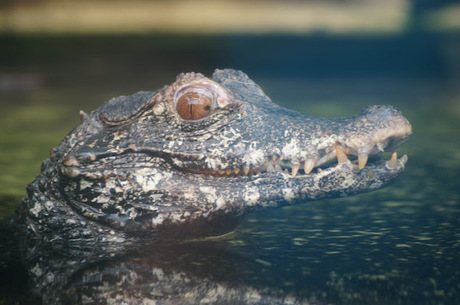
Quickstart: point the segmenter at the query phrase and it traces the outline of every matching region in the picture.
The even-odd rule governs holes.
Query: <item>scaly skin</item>
[[[376,190],[388,184],[403,171],[407,156],[399,159],[394,155],[390,161],[372,160],[383,151],[393,152],[411,133],[411,125],[393,106],[370,106],[356,117],[335,119],[317,118],[284,109],[273,103],[254,82],[241,72],[232,70],[217,70],[211,79],[195,73],[181,74],[173,84],[155,92],[140,92],[130,96],[114,98],[89,115],[82,113],[82,123],[70,133],[43,164],[41,174],[28,187],[29,198],[25,199],[18,213],[18,222],[27,224],[29,238],[47,241],[57,240],[70,243],[85,240],[91,245],[106,241],[122,247],[144,239],[180,239],[220,234],[233,229],[242,215],[258,208],[273,207],[319,199],[343,196]],[[346,155],[359,160],[358,164],[352,163]]]

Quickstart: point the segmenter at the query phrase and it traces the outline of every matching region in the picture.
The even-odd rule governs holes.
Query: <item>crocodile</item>
[[[386,105],[370,106],[354,117],[346,118],[327,118],[315,117],[282,108],[271,101],[257,84],[241,71],[226,69],[215,71],[210,79],[199,73],[181,73],[175,82],[156,91],[142,91],[129,96],[115,97],[90,114],[80,112],[81,124],[68,134],[59,146],[51,150],[50,158],[43,162],[40,175],[27,187],[28,197],[24,199],[16,214],[16,222],[25,224],[28,239],[44,242],[79,243],[85,241],[98,247],[103,244],[111,244],[106,249],[115,249],[144,240],[177,240],[224,234],[234,229],[248,213],[262,208],[277,207],[314,200],[344,196],[377,190],[387,185],[403,172],[407,156],[397,157],[396,149],[412,134],[411,124],[395,107]],[[382,158],[383,152],[389,152],[390,157]]]
[[[124,304],[228,303],[263,304],[311,304],[308,300],[293,298],[282,292],[276,293],[245,284],[243,274],[247,263],[242,263],[237,275],[238,280],[228,282],[220,277],[222,262],[234,260],[235,253],[227,251],[225,245],[196,238],[216,236],[232,231],[248,213],[266,208],[279,207],[325,198],[341,197],[376,190],[388,185],[404,171],[407,155],[398,158],[396,149],[413,133],[409,121],[393,106],[370,106],[352,118],[316,118],[277,106],[244,72],[226,69],[215,71],[210,79],[199,73],[180,74],[175,82],[156,91],[145,91],[112,99],[89,114],[80,111],[81,122],[50,154],[50,158],[43,162],[40,174],[27,187],[28,195],[8,222],[9,228],[19,240],[19,249],[33,289],[45,304],[100,304],[123,300]],[[258,267],[261,259],[247,264]],[[238,264],[228,263],[232,271]],[[205,265],[210,268],[195,268]]]

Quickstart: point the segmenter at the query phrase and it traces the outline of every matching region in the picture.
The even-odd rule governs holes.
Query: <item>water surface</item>
[[[144,90],[154,90],[174,81],[176,73],[187,71],[200,71],[209,75],[215,67],[230,67],[243,69],[277,104],[313,115],[334,117],[354,115],[370,104],[393,104],[399,108],[413,125],[414,135],[398,152],[409,155],[406,171],[392,186],[380,191],[341,199],[317,201],[280,209],[264,211],[248,218],[230,238],[194,247],[187,257],[185,270],[190,274],[230,285],[236,284],[251,287],[280,296],[290,296],[316,304],[458,304],[460,300],[460,191],[460,143],[458,133],[460,129],[460,92],[458,68],[450,57],[441,52],[455,44],[455,38],[429,37],[438,44],[416,54],[417,47],[400,38],[371,41],[363,39],[337,40],[290,38],[209,38],[183,37],[93,38],[2,38],[1,44],[9,46],[2,51],[0,106],[0,219],[13,213],[25,193],[25,187],[38,173],[43,159],[79,121],[78,110],[91,111],[113,96]],[[27,303],[22,295],[26,289],[24,284],[15,292],[1,290],[0,304],[15,301]],[[257,45],[262,49],[284,39],[285,44],[277,54],[254,56]],[[321,50],[307,48],[307,41],[330,51],[332,46],[342,46],[342,53],[320,56]],[[1,280],[5,283],[9,277],[5,272],[23,274],[19,266],[3,264]],[[380,60],[387,58],[387,64],[371,57],[363,57],[364,65],[357,60],[365,53],[362,48],[373,51],[380,50]],[[175,265],[174,254],[181,258],[184,253],[173,249],[162,264]],[[287,56],[289,49],[297,56],[299,63]],[[242,45],[252,47],[244,54]],[[297,48],[304,48],[305,54],[301,56]],[[20,284],[26,280],[18,275]],[[346,56],[339,60],[335,55]]]

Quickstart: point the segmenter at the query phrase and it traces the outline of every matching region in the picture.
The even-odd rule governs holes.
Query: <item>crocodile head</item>
[[[336,197],[376,190],[386,185],[403,171],[407,156],[397,158],[395,149],[411,135],[411,126],[396,108],[389,106],[371,106],[355,117],[333,119],[313,117],[281,108],[272,102],[255,83],[242,72],[231,70],[216,70],[211,80],[198,73],[181,74],[173,84],[155,92],[140,92],[133,95],[114,98],[90,114],[81,113],[82,123],[68,135],[62,143],[52,151],[52,156],[43,167],[55,169],[43,188],[54,187],[62,201],[81,217],[120,232],[141,232],[145,235],[168,234],[178,237],[187,237],[217,234],[230,230],[241,216],[259,207],[272,207],[329,197]],[[394,153],[386,160],[379,158],[382,152]]]

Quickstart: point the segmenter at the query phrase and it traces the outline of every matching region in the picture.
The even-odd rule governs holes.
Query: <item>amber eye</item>
[[[176,102],[176,109],[179,116],[185,120],[191,120],[191,121],[203,119],[210,114],[212,109],[213,103],[211,98],[201,93],[197,92],[189,92],[182,95]]]

